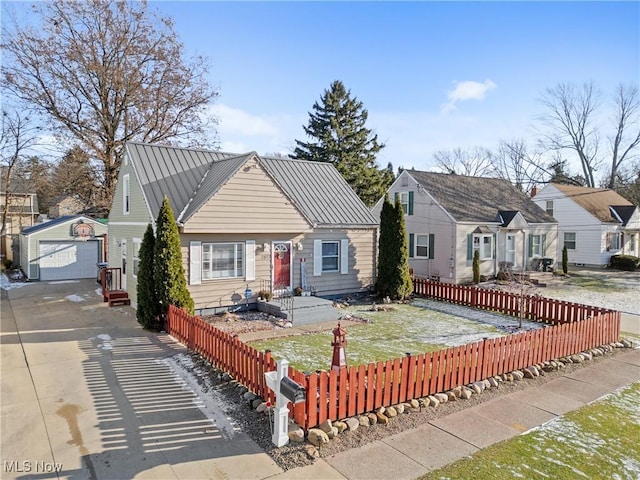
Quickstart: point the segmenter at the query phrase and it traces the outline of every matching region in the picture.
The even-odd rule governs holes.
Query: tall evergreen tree
[[[378,270],[376,285],[376,290],[379,296],[402,300],[409,297],[413,289],[409,268],[409,256],[403,210],[401,204],[398,200],[394,208],[387,194],[381,210],[380,223]]]
[[[297,140],[293,154],[294,158],[332,163],[367,206],[371,207],[382,197],[394,179],[392,165],[385,169],[379,168],[376,162],[376,154],[386,145],[378,142],[377,135],[365,126],[369,114],[361,102],[351,95],[342,82],[335,80],[328,89],[324,91],[320,103],[314,102],[308,125],[303,127],[306,134],[312,140],[308,142]]]
[[[410,275],[409,256],[409,250],[405,222],[405,215],[399,197],[396,201],[394,210],[395,216],[395,226],[397,249],[398,253],[396,270],[394,277],[394,298],[403,300],[411,296],[413,289],[413,283]]]
[[[194,303],[187,288],[185,272],[182,263],[181,247],[179,233],[174,214],[167,197],[165,195],[156,223],[156,240],[154,250],[154,279],[162,316],[165,318],[170,304],[185,309],[190,313],[194,314]]]
[[[139,259],[137,277],[137,303],[136,316],[138,321],[145,329],[158,330],[162,328],[160,317],[160,306],[156,290],[156,284],[154,278],[154,259],[155,237],[152,225],[149,224],[142,241],[139,252]]]
[[[394,269],[395,245],[393,229],[394,221],[394,208],[390,201],[388,194],[385,194],[385,196],[380,215],[380,229],[378,241],[378,254],[377,275],[375,287],[376,291],[380,296],[385,297],[390,295],[392,273]]]

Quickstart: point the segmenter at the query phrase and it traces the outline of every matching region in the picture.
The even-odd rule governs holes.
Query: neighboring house
[[[198,311],[207,311],[244,302],[245,289],[251,289],[250,303],[256,301],[258,290],[291,290],[299,287],[324,297],[368,290],[374,282],[377,239],[377,222],[370,212],[331,164],[288,159],[263,157],[253,153],[238,155],[209,151],[130,143],[126,147],[109,217],[110,256],[109,267],[121,267],[124,272],[122,284],[135,306],[138,253],[147,225],[155,222],[164,197],[168,196],[179,229],[188,287]]]
[[[20,235],[20,266],[31,280],[62,280],[88,278],[97,278],[97,263],[102,262],[106,256],[105,247],[105,236],[107,232],[107,225],[85,216],[79,215],[62,217],[24,229]]]
[[[78,214],[86,209],[86,205],[79,199],[77,197],[64,194],[55,198],[49,208],[49,218],[56,218],[71,215]]]
[[[404,209],[409,248],[410,265],[415,275],[432,278],[451,283],[467,282],[473,278],[472,263],[475,250],[479,252],[481,263],[481,275],[490,276],[496,275],[504,261],[515,271],[530,270],[533,260],[551,256],[551,261],[556,262],[557,222],[541,209],[526,195],[514,187],[507,180],[408,170],[404,170],[389,188],[388,193],[392,202],[399,198]],[[382,198],[371,212],[379,220]]]
[[[571,264],[603,267],[609,264],[611,255],[620,254],[640,256],[640,209],[613,190],[550,183],[536,193],[533,199],[536,203],[558,221],[559,237],[558,247],[561,251],[564,245],[567,245],[568,260]]]
[[[19,255],[18,251],[19,235],[22,229],[35,225],[39,214],[38,207],[38,201],[35,189],[31,182],[24,178],[12,177],[7,188],[6,173],[6,167],[0,168],[0,220],[1,222],[6,209],[5,227],[0,243],[0,258],[16,259]]]

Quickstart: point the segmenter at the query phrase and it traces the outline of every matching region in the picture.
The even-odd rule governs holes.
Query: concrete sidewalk
[[[185,350],[168,336],[144,332],[136,323],[134,311],[128,307],[109,308],[96,292],[97,284],[90,280],[72,283],[37,283],[3,293],[0,304],[1,432],[0,478],[37,478],[114,479],[145,478],[172,479],[200,478],[237,479],[411,479],[582,406],[620,387],[640,379],[640,350],[627,351],[593,363],[543,385],[500,397],[379,441],[316,461],[313,465],[283,472],[249,437],[212,417],[211,406],[187,387],[162,360]]]
[[[619,388],[640,380],[640,349],[619,352],[613,357],[602,359],[542,385],[506,395],[426,423],[420,427],[397,434],[378,441],[319,460],[312,466],[297,468],[269,478],[271,480],[339,479],[360,480],[377,479],[410,480],[463,458],[491,445],[513,437],[570,411],[581,407]]]

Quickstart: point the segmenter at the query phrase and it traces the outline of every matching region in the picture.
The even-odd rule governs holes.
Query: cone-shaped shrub
[[[185,309],[190,313],[194,314],[194,303],[187,288],[185,272],[182,263],[181,245],[179,233],[175,218],[167,197],[165,195],[156,223],[156,238],[154,254],[154,276],[158,298],[161,308],[161,314],[165,319],[170,304]]]
[[[137,277],[137,305],[136,314],[137,320],[145,329],[158,330],[162,328],[160,317],[160,306],[156,292],[154,276],[154,260],[155,238],[152,225],[149,224],[143,238],[138,255],[139,259]]]
[[[396,202],[395,208],[391,203],[387,194],[385,197],[380,216],[380,229],[378,255],[378,268],[376,286],[376,291],[380,296],[395,299],[404,299],[410,296],[413,288],[409,270],[408,251],[404,218],[404,214],[400,201]]]

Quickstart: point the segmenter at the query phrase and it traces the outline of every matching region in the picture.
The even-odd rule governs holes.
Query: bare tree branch
[[[607,188],[615,189],[617,173],[623,162],[633,157],[634,150],[640,143],[640,98],[637,86],[629,86],[619,85],[616,90],[614,97],[615,111],[614,119],[616,126],[615,134],[610,139],[612,150],[611,168]]]
[[[598,127],[595,123],[595,115],[599,106],[598,93],[592,82],[587,82],[579,88],[569,83],[560,83],[556,87],[547,89],[541,103],[547,110],[540,118],[546,125],[549,131],[543,138],[542,142],[547,148],[555,150],[571,150],[578,156],[587,186],[595,187],[594,174],[600,164],[599,149]]]
[[[124,144],[128,141],[183,143],[214,146],[215,133],[207,122],[208,106],[217,95],[208,82],[208,64],[204,57],[185,58],[183,46],[175,34],[171,20],[159,17],[148,10],[146,2],[114,2],[103,0],[73,1],[56,0],[34,4],[34,12],[41,20],[41,30],[15,23],[3,29],[3,48],[6,54],[2,69],[3,84],[11,92],[54,121],[50,128],[64,138],[70,138],[100,163],[103,182],[103,208],[110,205]]]
[[[491,151],[481,147],[475,147],[467,150],[456,148],[452,150],[441,150],[434,153],[434,158],[436,166],[447,173],[469,176],[492,176],[494,173],[494,165]]]
[[[6,234],[6,224],[10,208],[15,205],[18,197],[16,193],[16,177],[20,170],[20,163],[24,160],[23,156],[26,151],[36,145],[38,136],[38,129],[34,125],[30,117],[18,111],[10,112],[2,111],[2,124],[0,134],[0,169],[2,176],[0,180],[0,187],[5,196],[4,202],[0,207],[0,236]]]

